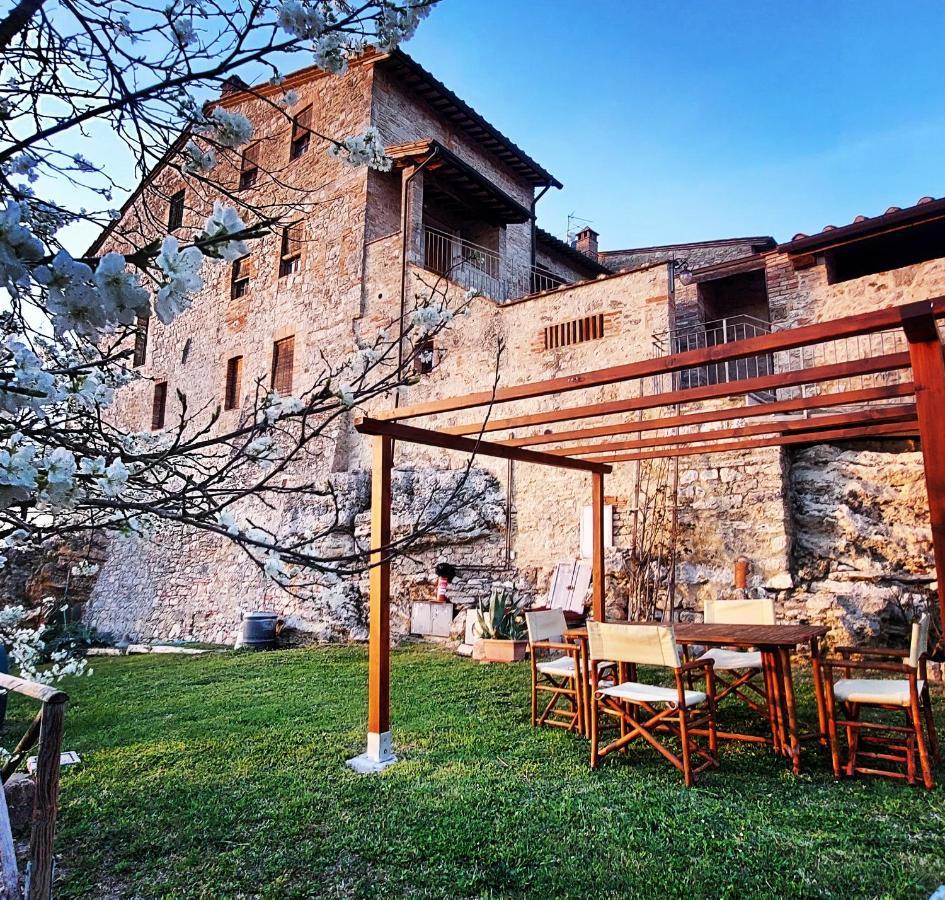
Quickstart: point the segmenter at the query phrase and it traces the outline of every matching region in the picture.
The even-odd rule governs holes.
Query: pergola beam
[[[892,307],[865,313],[860,313],[838,319],[776,332],[742,340],[562,377],[431,401],[395,409],[376,415],[385,420],[402,420],[439,413],[450,412],[557,394],[652,376],[677,372],[706,365],[733,361],[876,332],[898,327],[901,323],[900,307]],[[930,313],[939,316],[945,315],[945,297],[924,301]]]
[[[942,345],[935,320],[926,303],[917,303],[902,310],[902,325],[909,343],[913,374],[918,420],[932,535],[933,553],[938,586],[939,622],[943,629],[939,639],[939,647],[945,642],[945,362]]]
[[[647,459],[680,457],[799,444],[809,444],[886,435],[896,435],[904,437],[914,437],[918,435],[918,423],[916,419],[904,422],[882,423],[859,427],[851,427],[797,434],[781,435],[771,438],[745,439],[702,445],[690,445],[682,447],[662,449],[638,453],[618,453],[606,459],[610,463],[638,461]]]
[[[602,416],[730,397],[764,391],[904,369],[910,366],[910,355],[906,351],[877,357],[853,360],[817,366],[809,369],[774,374],[736,382],[685,389],[646,396],[555,409],[503,419],[490,420],[484,423],[469,423],[443,428],[442,433],[462,435],[484,431],[506,430]]]
[[[699,441],[710,441],[767,434],[816,433],[822,430],[860,426],[881,422],[904,422],[916,420],[916,404],[898,404],[893,406],[861,410],[853,412],[795,420],[772,421],[729,428],[606,443],[580,445],[566,449],[554,449],[546,452],[553,454],[564,453],[582,456],[612,451],[690,444]]]
[[[604,463],[512,447],[487,441],[452,435],[427,429],[371,418],[363,418],[355,423],[355,427],[361,434],[384,435],[395,440],[477,455],[600,474],[611,472],[610,466]]]
[[[640,419],[609,425],[538,434],[499,442],[511,446],[532,446],[551,443],[562,443],[593,438],[686,427],[732,420],[850,405],[912,396],[915,390],[912,381],[878,387],[827,393],[768,403],[761,403],[751,406],[739,406],[651,419]]]

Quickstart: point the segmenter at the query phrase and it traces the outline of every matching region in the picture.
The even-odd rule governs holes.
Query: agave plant
[[[511,640],[521,640],[525,638],[526,630],[523,605],[523,601],[518,599],[513,585],[507,582],[493,585],[488,603],[481,603],[478,615],[478,622],[481,636],[486,639]]]

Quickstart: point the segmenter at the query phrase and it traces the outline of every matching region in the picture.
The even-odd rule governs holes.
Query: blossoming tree
[[[291,492],[331,500],[331,486],[310,483],[295,461],[329,424],[357,404],[397,389],[412,368],[401,365],[454,315],[438,285],[388,333],[382,332],[349,359],[329,361],[323,373],[297,396],[283,396],[257,383],[253,407],[234,429],[219,426],[219,410],[189,410],[183,397],[179,421],[159,434],[124,431],[108,413],[116,390],[137,376],[131,362],[137,322],[152,315],[166,325],[185,315],[209,268],[242,257],[253,241],[282,223],[213,177],[224,157],[235,159],[254,134],[248,118],[209,103],[237,73],[268,77],[270,86],[281,82],[280,68],[301,54],[331,74],[343,74],[351,58],[372,46],[388,51],[410,36],[436,0],[111,0],[18,0],[0,21],[0,284],[5,294],[0,326],[0,543],[2,552],[106,532],[144,533],[162,521],[214,532],[239,544],[266,574],[294,590],[314,573],[349,574],[364,565],[363,553],[329,556],[320,550],[319,533],[258,526],[241,514],[241,501]],[[67,247],[70,233],[116,226],[121,188],[112,167],[94,161],[97,136],[106,133],[120,144],[142,178],[159,164],[170,166],[217,197],[194,239],[183,244],[172,234],[121,234],[124,251],[85,255]],[[375,130],[356,135],[312,135],[328,152],[351,165],[390,168]],[[275,114],[286,116],[297,98],[289,91],[269,101]]]

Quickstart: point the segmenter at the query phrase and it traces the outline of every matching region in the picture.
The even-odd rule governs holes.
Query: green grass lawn
[[[481,666],[424,646],[396,650],[393,661],[393,730],[401,763],[376,776],[357,776],[343,762],[364,749],[367,654],[361,647],[192,657],[151,656],[95,660],[95,675],[70,684],[65,748],[79,751],[84,762],[64,774],[58,847],[61,897],[513,896],[518,895],[720,897],[776,896],[923,897],[945,879],[945,795],[882,780],[834,783],[826,753],[807,751],[807,774],[794,778],[780,759],[758,746],[723,744],[722,768],[687,791],[678,772],[642,744],[591,773],[586,742],[572,735],[528,726],[527,666]],[[28,708],[13,704],[6,743],[25,727]],[[810,691],[801,684],[801,717],[815,717]]]

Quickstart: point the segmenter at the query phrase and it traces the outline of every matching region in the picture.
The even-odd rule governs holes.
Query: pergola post
[[[369,635],[369,692],[367,749],[365,753],[348,761],[351,767],[360,772],[377,772],[398,760],[392,753],[390,727],[390,561],[389,548],[391,537],[391,474],[393,463],[393,440],[385,435],[375,435],[373,439],[372,470]]]
[[[945,357],[930,303],[926,301],[911,305],[902,310],[902,323],[908,341],[915,389],[915,398],[930,517],[934,558],[938,588],[940,623],[945,629]]]
[[[592,607],[594,619],[601,622],[605,620],[605,580],[604,557],[604,476],[602,472],[592,472]]]

